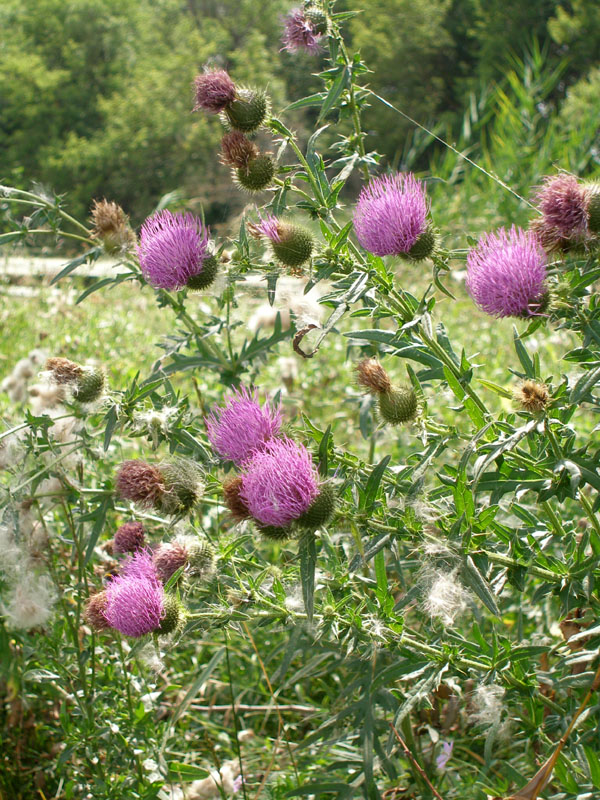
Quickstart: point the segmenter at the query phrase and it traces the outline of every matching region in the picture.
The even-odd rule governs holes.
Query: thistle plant
[[[183,782],[199,797],[219,782],[223,794],[287,796],[485,798],[592,797],[598,788],[596,688],[600,553],[600,477],[595,431],[600,370],[597,176],[539,175],[527,200],[483,170],[513,205],[511,216],[474,230],[446,230],[442,191],[428,175],[389,169],[369,145],[360,117],[366,104],[385,102],[366,84],[366,67],[341,36],[349,14],[330,2],[293,8],[281,25],[286,58],[322,59],[321,90],[286,109],[271,108],[265,87],[244,87],[224,70],[207,67],[196,79],[189,106],[221,129],[221,160],[232,169],[235,183],[258,192],[232,230],[210,234],[199,209],[154,212],[141,224],[137,246],[118,247],[116,273],[85,288],[81,297],[124,286],[155,300],[170,329],[148,374],[130,368],[111,383],[101,405],[82,399],[86,366],[52,356],[46,370],[80,402],[57,396],[55,406],[12,423],[0,436],[5,471],[1,499],[3,651],[10,655],[10,680],[32,699],[31,681],[54,713],[44,724],[63,727],[54,790],[95,796],[183,797]],[[94,229],[70,217],[61,199],[3,186],[2,204],[18,222],[13,240],[58,235],[83,249],[59,274],[58,281],[76,280],[78,266],[110,251],[96,203]],[[322,325],[277,319],[268,333],[251,333],[244,323],[258,292],[269,303],[290,273],[304,291],[317,286],[328,315]],[[288,112],[318,104],[319,126],[308,138],[293,134]],[[299,379],[291,390],[277,377],[279,357],[296,359]],[[244,728],[260,730],[260,744],[244,744]],[[125,211],[102,206],[127,231]],[[491,329],[502,350],[494,374]],[[31,228],[32,210],[47,227]],[[450,279],[465,274],[466,291]]]

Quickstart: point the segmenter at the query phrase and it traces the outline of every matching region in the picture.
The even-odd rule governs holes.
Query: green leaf
[[[384,457],[378,465],[374,467],[367,481],[365,488],[364,499],[361,505],[362,508],[369,509],[373,504],[386,468],[392,457],[388,455]]]
[[[331,109],[335,106],[344,89],[349,85],[350,78],[350,74],[347,67],[343,67],[333,82],[325,99],[322,106],[317,123],[321,122],[327,115]]]
[[[536,375],[534,365],[525,348],[522,342],[516,327],[513,327],[513,333],[515,350],[527,377],[532,379],[536,379]]]
[[[208,777],[210,773],[207,769],[179,762],[170,762],[168,765],[169,775],[169,779],[179,781],[183,783],[189,782]]]
[[[471,556],[467,556],[461,572],[463,580],[467,587],[472,589],[494,616],[500,616],[500,610],[486,580],[485,580],[476,566]]]
[[[300,569],[302,587],[302,591],[305,609],[309,622],[312,621],[314,612],[314,598],[315,576],[316,562],[317,558],[316,553],[316,538],[314,532],[305,532],[302,536],[299,543]]]
[[[56,283],[64,277],[72,272],[84,263],[92,263],[98,259],[102,251],[102,247],[95,247],[78,257],[68,262],[58,274],[52,278],[50,284],[52,285]]]

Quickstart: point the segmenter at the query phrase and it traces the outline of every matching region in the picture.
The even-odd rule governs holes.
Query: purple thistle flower
[[[362,247],[376,256],[395,255],[408,253],[417,240],[427,230],[428,203],[423,185],[410,173],[397,173],[376,178],[362,189],[354,212],[353,219],[356,235]]]
[[[574,176],[566,174],[559,174],[554,176],[545,178],[536,195],[536,199],[542,212],[546,225],[555,228],[563,238],[569,238],[584,235],[587,225],[587,198],[585,188]]]
[[[547,292],[545,285],[547,258],[539,240],[532,232],[522,230],[513,225],[508,233],[503,227],[494,233],[483,234],[475,248],[471,249],[467,257],[467,269],[466,286],[475,303],[488,314],[499,317],[532,315],[540,310]]]
[[[156,288],[173,289],[182,289],[193,277],[202,273],[205,261],[211,256],[208,249],[209,233],[199,218],[190,213],[175,213],[165,210],[153,215],[146,219],[141,228],[138,252],[142,273],[148,282]]]
[[[252,236],[257,238],[261,236],[268,238],[271,242],[280,243],[281,241],[280,222],[274,215],[267,214],[266,218],[263,219],[259,214],[259,223],[248,223],[248,227]]]
[[[126,563],[122,574],[113,578],[106,588],[106,607],[103,615],[111,626],[127,636],[138,637],[158,629],[164,612],[164,592],[153,565],[151,554],[144,552],[139,552]]]
[[[242,386],[239,390],[233,390],[226,398],[224,407],[216,407],[210,415],[205,419],[208,437],[214,449],[220,457],[240,465],[250,457],[255,450],[278,434],[281,426],[282,418],[280,406],[274,407],[267,401],[262,407],[258,402],[258,393],[255,389],[252,393]]]
[[[205,69],[205,72],[195,77],[195,84],[196,102],[193,110],[202,110],[212,113],[219,113],[232,103],[236,96],[236,88],[234,82],[225,70],[211,70]]]
[[[299,8],[295,8],[285,18],[285,26],[282,41],[284,48],[290,52],[295,53],[302,50],[311,54],[318,53],[321,49],[321,43],[322,35],[316,31],[310,19],[307,18],[303,9]]]
[[[318,480],[310,454],[304,446],[286,438],[287,439],[274,439],[266,443],[262,449],[256,451],[252,457],[245,465],[240,496],[254,518],[260,523],[267,526],[285,527],[302,515],[310,506],[319,494]]]

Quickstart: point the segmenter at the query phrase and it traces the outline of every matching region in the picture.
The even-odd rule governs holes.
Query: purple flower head
[[[396,255],[409,252],[419,237],[427,228],[428,203],[423,185],[410,173],[397,173],[376,178],[362,189],[353,216],[354,227],[358,239],[363,248],[377,256]]]
[[[281,242],[281,234],[279,221],[274,215],[268,214],[264,220],[259,214],[259,223],[249,223],[248,227],[252,235],[257,238],[263,236],[273,242],[277,243]]]
[[[113,540],[113,552],[120,553],[135,552],[143,547],[145,540],[144,529],[142,523],[134,521],[130,521],[119,527],[115,533]]]
[[[437,768],[440,770],[445,770],[446,766],[452,755],[453,747],[453,742],[442,742],[442,752],[437,756],[436,761]]]
[[[306,15],[303,9],[299,8],[295,8],[286,16],[284,25],[285,25],[282,40],[285,49],[293,53],[301,50],[313,54],[320,52],[322,35],[316,31],[311,21]]]
[[[142,273],[148,282],[156,288],[181,289],[194,277],[202,273],[205,260],[211,256],[208,248],[209,242],[209,233],[199,218],[190,213],[172,213],[165,209],[146,219],[141,228],[138,252]]]
[[[205,69],[205,72],[195,77],[195,92],[196,102],[194,108],[195,111],[200,109],[215,114],[220,112],[233,102],[236,96],[236,88],[234,82],[225,70],[209,70]]]
[[[537,192],[536,199],[543,216],[545,225],[556,230],[561,237],[567,239],[585,234],[587,223],[587,199],[585,187],[574,176],[566,174],[560,174],[545,178],[544,182]]]
[[[280,406],[274,407],[267,401],[262,407],[258,402],[258,391],[251,392],[242,386],[239,390],[233,390],[226,398],[224,407],[217,407],[206,419],[208,437],[214,449],[220,457],[240,465],[250,457],[256,449],[278,434],[281,426],[282,418]]]
[[[285,527],[304,513],[319,494],[318,479],[309,453],[305,447],[289,439],[273,439],[257,450],[245,466],[240,494],[241,498],[254,518],[263,525]]]
[[[106,607],[103,613],[110,626],[129,636],[138,637],[158,629],[164,612],[164,592],[153,565],[151,555],[145,552],[139,552],[126,563],[122,574],[113,578],[106,588]]]
[[[545,285],[547,258],[538,238],[531,232],[512,226],[508,233],[503,227],[494,233],[483,234],[475,248],[471,249],[467,257],[467,269],[466,286],[475,303],[488,314],[499,317],[532,315],[540,310],[547,292]]]

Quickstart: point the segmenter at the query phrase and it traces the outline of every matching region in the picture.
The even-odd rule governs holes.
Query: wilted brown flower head
[[[242,487],[242,478],[238,476],[230,479],[223,483],[223,489],[224,501],[236,523],[250,518],[251,516],[247,507],[240,497],[240,491]]]
[[[89,598],[83,615],[85,620],[94,630],[99,631],[111,627],[104,614],[107,604],[107,597],[105,591],[100,591]]]
[[[221,163],[240,169],[247,169],[249,162],[258,156],[259,151],[255,144],[251,141],[240,131],[232,130],[223,136],[221,142],[221,155],[220,159]]]
[[[540,412],[545,409],[550,399],[550,396],[546,385],[532,380],[526,380],[515,390],[514,395],[515,400],[522,406],[524,410],[531,412]]]
[[[142,460],[129,460],[122,463],[118,471],[116,479],[116,490],[122,498],[148,506],[156,505],[164,493],[164,481],[162,473],[154,466]]]
[[[173,574],[181,567],[186,566],[188,559],[188,552],[185,546],[178,542],[162,543],[155,552],[153,556],[153,560],[157,575],[163,584],[167,583]]]
[[[94,200],[94,205],[91,212],[91,216],[95,226],[94,233],[97,237],[102,238],[107,234],[116,233],[127,227],[128,218],[122,208],[114,202],[104,199],[100,201]]]
[[[113,541],[113,552],[120,553],[134,552],[140,549],[144,546],[145,538],[143,524],[135,521],[131,521],[124,524],[117,529]]]
[[[356,370],[358,383],[372,393],[377,394],[381,394],[389,392],[392,386],[389,376],[375,357],[364,359],[356,365]]]
[[[80,379],[83,373],[83,368],[77,364],[65,358],[57,357],[52,357],[47,359],[45,366],[46,370],[52,373],[52,377],[55,382],[62,385],[74,382]]]

